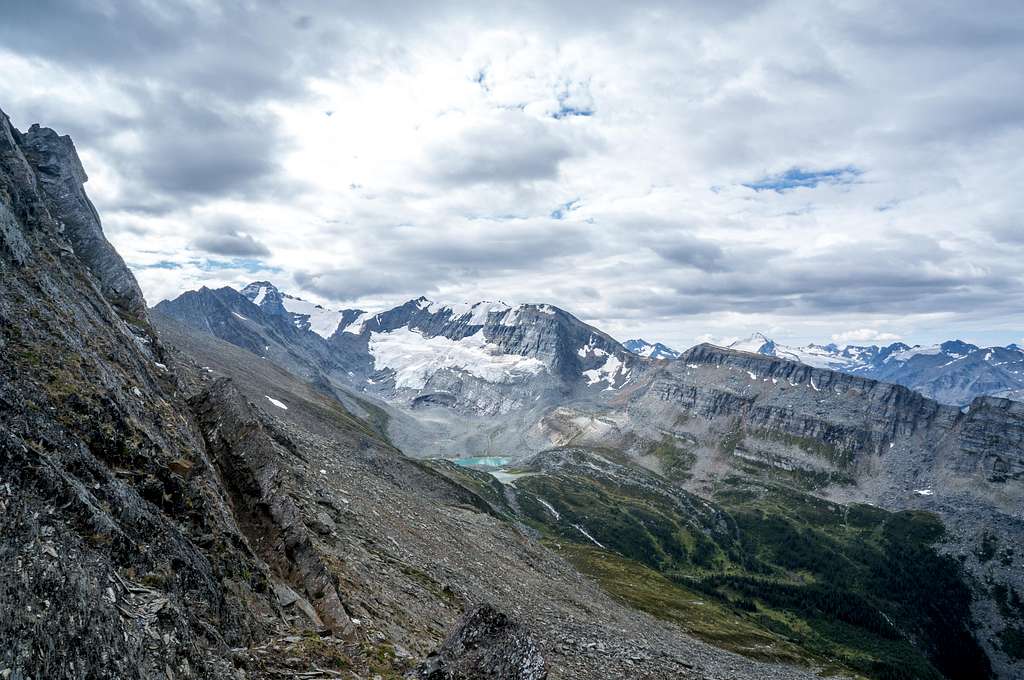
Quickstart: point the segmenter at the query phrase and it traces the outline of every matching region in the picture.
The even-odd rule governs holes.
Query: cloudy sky
[[[988,343],[1021,342],[1024,330],[1024,2],[778,2],[684,3],[526,2],[486,11],[476,2],[272,2],[7,0],[0,26],[0,105],[22,129],[37,121],[73,135],[91,179],[87,185],[109,237],[135,271],[151,304],[191,288],[272,279],[283,289],[329,305],[374,309],[424,294],[438,300],[497,299],[556,303],[622,339],[639,336],[680,346],[763,331],[781,341],[934,341],[954,337]]]

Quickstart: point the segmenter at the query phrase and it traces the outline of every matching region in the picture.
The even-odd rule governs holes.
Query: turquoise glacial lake
[[[505,466],[510,463],[510,459],[506,457],[489,456],[483,457],[471,457],[452,459],[453,462],[460,466],[469,467],[490,467],[497,468]]]

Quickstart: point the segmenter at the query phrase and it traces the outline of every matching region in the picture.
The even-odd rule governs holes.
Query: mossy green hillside
[[[564,548],[576,566],[599,580],[612,593],[647,611],[673,620],[700,637],[748,655],[787,654],[877,679],[982,678],[990,676],[989,663],[968,628],[970,595],[957,562],[938,554],[933,545],[943,536],[943,525],[933,514],[915,512],[892,513],[867,505],[839,506],[784,484],[729,478],[717,486],[712,503],[693,496],[649,472],[598,464],[587,465],[581,454],[573,453],[574,465],[547,469],[517,480],[518,502],[526,520],[551,538],[578,544]],[[1013,649],[1017,638],[1010,632],[1006,646]],[[705,601],[698,610],[686,602]]]

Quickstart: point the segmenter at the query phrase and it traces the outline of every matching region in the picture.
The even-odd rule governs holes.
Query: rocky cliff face
[[[1024,480],[1024,403],[995,397],[978,397],[972,404],[958,431],[959,447],[973,463],[971,470],[978,470],[988,475],[991,481],[1001,483]]]
[[[939,404],[903,387],[750,353],[723,349],[710,345],[701,345],[684,353],[681,359],[660,373],[651,386],[652,397],[664,402],[673,402],[688,411],[706,418],[741,418],[748,427],[817,440],[848,454],[882,453],[899,438],[917,436],[932,427],[949,428],[958,420],[959,410]]]
[[[922,465],[937,465],[977,479],[980,486],[986,486],[992,478],[1019,479],[1022,404],[994,397],[979,397],[966,412],[931,400],[903,386],[858,377],[752,353],[702,345],[685,352],[680,360],[656,373],[638,401],[655,412],[678,409],[708,421],[733,421],[747,432],[788,436],[794,444],[814,442],[825,447],[817,449],[848,467],[871,471],[891,461],[903,464],[912,457]],[[910,483],[909,479],[889,480],[893,483]]]
[[[178,394],[172,363],[148,327],[141,293],[105,239],[81,185],[84,177],[70,141],[42,128],[21,135],[0,113],[0,239],[0,506],[0,610],[1,666],[18,677],[233,677],[226,651],[265,635],[276,612],[266,567],[249,548],[222,493],[218,468],[207,456],[198,427]]]

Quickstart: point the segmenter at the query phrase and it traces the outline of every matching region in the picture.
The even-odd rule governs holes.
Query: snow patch
[[[606,547],[599,542],[590,534],[578,524],[573,524],[572,526],[577,529],[580,533],[594,543],[594,544],[603,549]]]
[[[584,371],[582,375],[587,379],[589,385],[594,385],[602,382],[606,382],[610,385],[608,389],[614,389],[614,385],[616,377],[620,372],[623,366],[622,362],[615,356],[609,355],[603,364],[598,368]]]
[[[395,373],[396,387],[403,389],[422,389],[433,374],[444,369],[460,370],[491,383],[513,383],[525,376],[538,374],[545,369],[544,363],[535,358],[503,353],[499,346],[486,342],[482,329],[473,335],[455,341],[443,336],[426,337],[416,331],[404,327],[388,332],[370,334],[369,350],[374,359],[375,370],[392,369]]]
[[[906,361],[917,355],[939,355],[942,351],[941,346],[935,345],[926,347],[916,346],[906,350],[892,354],[886,358],[885,363],[893,359],[900,361]]]
[[[914,491],[915,494],[921,496],[930,496],[934,495],[934,490],[925,488],[927,489],[918,489]]]
[[[608,356],[607,352],[595,346],[595,336],[592,334],[588,340],[587,344],[579,348],[577,351],[578,357],[585,358],[590,355],[603,356]]]
[[[245,321],[250,320],[246,317],[236,312],[232,311],[232,314],[239,319]]]
[[[342,327],[337,328],[339,333],[350,333],[356,335],[360,335],[363,331],[367,322],[371,319],[379,316],[379,313],[369,312],[363,312],[349,323]]]
[[[508,305],[502,302],[493,303],[489,302],[480,302],[472,306],[469,325],[484,325],[492,313],[502,313],[507,312],[510,308]]]
[[[726,347],[729,349],[754,353],[758,353],[764,345],[771,342],[766,336],[761,333],[755,333],[747,338],[733,342]]]
[[[264,395],[270,402],[273,405],[286,411],[289,407],[282,402],[268,395]]]
[[[543,499],[537,497],[537,500],[553,515],[556,520],[560,520],[560,514],[550,503]]]
[[[329,338],[338,329],[342,316],[342,311],[334,310],[298,298],[282,295],[282,302],[285,309],[292,314],[307,318],[310,330],[324,338]]]
[[[268,291],[268,288],[262,285],[258,290],[256,295],[253,299],[253,305],[260,306]]]

